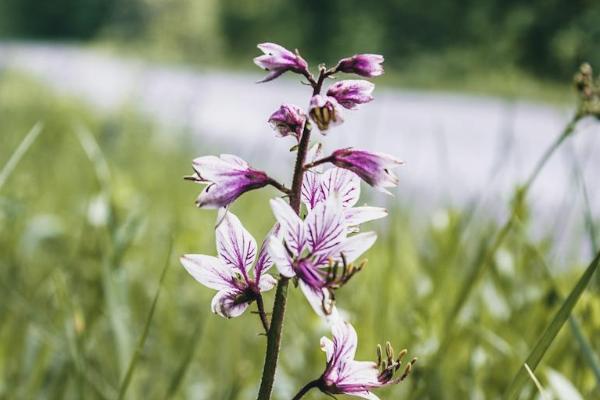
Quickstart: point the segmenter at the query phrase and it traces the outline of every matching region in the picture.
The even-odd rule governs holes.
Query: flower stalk
[[[267,345],[260,387],[257,400],[269,400],[271,395],[279,356],[281,337],[286,307],[289,278],[281,276],[278,283],[275,296],[270,327],[267,334]],[[298,214],[300,209],[300,193],[303,179],[304,171],[303,167],[310,140],[310,130],[306,124],[303,132],[298,149],[293,179],[292,188],[289,194],[290,204],[294,211]]]

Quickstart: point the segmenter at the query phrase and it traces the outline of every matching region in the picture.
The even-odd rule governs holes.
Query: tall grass
[[[210,314],[211,291],[195,283],[171,257],[169,270],[162,269],[171,236],[175,255],[187,251],[214,254],[214,212],[196,210],[192,203],[200,188],[179,179],[189,172],[192,156],[214,152],[190,137],[165,132],[126,111],[116,115],[96,115],[73,101],[57,97],[25,78],[9,74],[0,76],[0,169],[12,158],[27,132],[40,120],[45,129],[21,156],[0,194],[0,399],[98,399],[139,398],[248,399],[256,394],[266,342],[258,318],[250,314],[229,321]],[[403,384],[380,391],[381,398],[434,398],[501,398],[526,360],[533,371],[528,355],[555,315],[561,315],[562,294],[571,293],[586,266],[573,264],[558,269],[552,257],[552,232],[538,240],[527,235],[529,220],[519,220],[519,229],[510,230],[463,308],[449,321],[453,301],[471,274],[467,268],[482,258],[497,227],[492,216],[472,218],[469,209],[439,209],[435,220],[424,224],[412,216],[412,205],[400,191],[387,221],[374,225],[381,239],[366,256],[373,261],[339,295],[341,304],[359,333],[358,359],[373,358],[376,344],[390,339],[420,358],[413,376]],[[553,340],[534,372],[545,392],[555,393],[550,377],[563,377],[585,398],[600,397],[593,369],[586,364],[586,357],[596,357],[600,346],[600,294],[594,288],[582,292],[571,314],[576,317],[587,348],[567,328],[553,333]],[[274,399],[288,399],[303,383],[315,378],[325,363],[318,339],[328,332],[296,289],[290,285],[289,306]],[[246,195],[233,208],[256,238],[264,235],[274,220],[264,206],[273,193],[267,190]],[[522,394],[526,398],[536,395],[537,388],[526,373]],[[447,340],[448,323],[455,334]],[[306,398],[321,398],[316,392]]]

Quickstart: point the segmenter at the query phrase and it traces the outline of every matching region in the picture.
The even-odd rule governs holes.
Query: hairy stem
[[[298,400],[300,399],[313,388],[318,388],[320,384],[320,380],[313,380],[308,383],[302,388],[300,390],[293,398],[292,400]]]
[[[260,388],[257,400],[269,400],[271,395],[276,370],[280,347],[282,329],[285,312],[289,279],[282,276],[278,283],[274,303],[270,327],[267,334],[267,346]],[[310,130],[305,129],[301,139],[297,157],[295,170],[290,198],[291,207],[298,213],[300,208],[300,195],[303,177],[303,165],[307,150],[310,137]]]
[[[258,294],[256,298],[256,302],[258,310],[259,315],[263,326],[265,330],[265,334],[268,334],[269,330],[269,324],[264,307],[264,304],[263,299],[261,294]]]
[[[271,396],[280,349],[281,335],[283,327],[287,297],[287,290],[289,283],[289,278],[281,276],[278,283],[275,296],[270,327],[267,333],[267,345],[260,388],[258,395],[257,400],[269,400]],[[300,211],[301,197],[301,192],[304,175],[304,165],[310,142],[310,124],[306,123],[299,143],[295,165],[291,189],[288,193],[291,207],[298,215]],[[313,88],[313,96],[320,93],[323,82],[327,75],[326,70],[321,67],[318,79],[315,81],[310,74],[310,82]]]
[[[271,178],[269,178],[269,185],[273,186],[275,188],[285,194],[288,195],[291,193],[290,189],[287,188],[282,184],[275,180]]]
[[[330,162],[334,159],[333,158],[332,156],[329,156],[322,158],[309,163],[304,165],[304,170],[308,170],[314,167],[325,163]]]
[[[281,276],[278,283],[275,296],[271,320],[271,324],[267,334],[267,345],[260,387],[257,400],[269,400],[271,396],[280,349],[281,335],[283,327],[287,296],[287,290],[289,283],[289,278]],[[298,214],[300,210],[301,196],[301,191],[304,174],[304,165],[310,142],[310,124],[306,123],[298,148],[291,189],[289,193],[290,204],[293,210]],[[310,80],[313,87],[313,96],[320,92],[323,82],[326,77],[326,70],[322,67],[317,81]]]

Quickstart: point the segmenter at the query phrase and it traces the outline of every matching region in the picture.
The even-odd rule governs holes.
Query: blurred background
[[[263,73],[253,65],[257,43],[268,41],[299,49],[313,68],[359,52],[384,54],[386,74],[376,80],[375,101],[347,114],[345,123],[322,139],[327,149],[354,146],[391,153],[405,161],[394,197],[380,196],[364,185],[361,202],[388,207],[391,216],[367,228],[378,231],[379,242],[367,254],[369,266],[338,295],[339,304],[359,333],[358,359],[374,359],[376,345],[388,339],[420,360],[407,382],[378,392],[383,399],[499,399],[598,249],[600,124],[591,117],[578,122],[574,136],[565,142],[545,167],[519,211],[519,217],[490,264],[477,276],[483,253],[510,212],[516,192],[543,153],[569,121],[577,105],[571,77],[584,60],[600,70],[600,3],[593,1],[453,1],[384,0],[367,4],[358,1],[108,0],[2,0],[0,8],[0,399],[163,399],[249,399],[256,395],[266,343],[257,317],[249,313],[230,321],[210,314],[212,291],[196,283],[178,264],[182,253],[214,254],[215,211],[195,209],[193,202],[202,187],[183,181],[195,156],[226,152],[241,155],[253,165],[289,183],[292,165],[291,140],[276,139],[265,120],[283,101],[306,106],[311,92],[294,75],[256,86]],[[529,380],[521,398],[600,399],[600,278],[596,275],[535,373],[544,394]],[[329,332],[296,289],[291,289],[274,399],[289,399],[303,384],[319,375],[325,363],[318,339]],[[259,241],[274,224],[267,200],[277,193],[266,189],[248,194],[231,208]],[[324,398],[315,391],[307,399]]]

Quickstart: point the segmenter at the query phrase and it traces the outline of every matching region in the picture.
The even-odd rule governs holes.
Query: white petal
[[[341,202],[337,196],[331,196],[327,201],[319,203],[308,215],[305,220],[307,233],[307,241],[310,249],[313,254],[328,254],[343,242],[346,237],[346,225]]]
[[[275,225],[269,232],[264,239],[258,254],[254,274],[257,281],[260,281],[262,273],[266,272],[271,268],[273,264],[273,260],[269,254],[268,247],[269,241],[271,237],[276,235],[279,229],[279,225],[275,223]]]
[[[284,246],[280,237],[272,236],[269,239],[268,247],[268,251],[270,256],[275,264],[279,272],[284,276],[290,278],[296,275],[293,269],[291,260]]]
[[[346,220],[346,224],[351,227],[359,225],[363,223],[382,218],[386,217],[388,214],[386,209],[381,207],[375,207],[364,206],[360,207],[356,207],[348,208],[344,210],[344,215]]]
[[[361,392],[356,392],[348,393],[346,394],[369,400],[380,400],[380,398],[373,393],[368,391],[359,391]]]
[[[340,254],[343,253],[347,263],[353,262],[372,246],[375,242],[377,238],[376,232],[368,232],[362,233],[348,237],[335,251],[332,255],[336,260],[341,261],[341,257]]]
[[[251,267],[256,257],[257,247],[255,239],[250,234],[243,226],[238,218],[231,212],[227,212],[220,222],[216,230],[216,240],[219,257],[224,263],[237,270],[247,279],[247,272]]]
[[[324,199],[324,195],[321,184],[321,176],[319,173],[311,171],[306,171],[303,182],[301,192],[301,197],[303,202],[306,206],[309,211],[313,209],[316,205],[316,204]]]
[[[248,308],[249,304],[248,302],[240,303],[235,305],[235,299],[240,293],[239,291],[221,290],[213,297],[211,304],[211,308],[213,312],[223,317],[228,318],[236,317],[240,315]]]
[[[360,196],[360,177],[353,172],[340,168],[331,168],[324,173],[321,179],[322,190],[327,198],[335,193],[337,193],[341,200],[343,207],[352,207],[357,203]]]
[[[334,350],[334,345],[332,341],[328,338],[324,336],[323,336],[320,341],[320,345],[322,352],[323,350],[326,354],[326,361],[329,362],[332,358]]]
[[[229,154],[221,154],[220,157],[222,160],[230,164],[234,164],[239,166],[245,169],[249,167],[249,164],[244,160],[237,156]]]
[[[201,179],[213,182],[219,182],[224,174],[230,173],[232,171],[242,171],[247,169],[247,165],[243,166],[237,163],[233,163],[227,158],[224,160],[218,157],[210,155],[212,156],[205,156],[194,159],[192,163],[195,171]]]
[[[380,384],[378,379],[379,371],[376,363],[369,361],[351,361],[345,364],[343,383],[348,384],[355,384],[373,386],[379,386]]]
[[[300,288],[309,302],[311,306],[317,314],[322,317],[327,317],[328,313],[333,309],[333,301],[331,297],[330,293],[327,289],[323,288],[313,288],[300,280],[299,283]],[[324,307],[329,312],[327,313],[325,312]]]
[[[357,333],[351,324],[340,319],[338,322],[332,325],[332,329],[335,357],[339,361],[347,364],[353,362],[355,356],[357,345]]]
[[[287,244],[296,255],[299,255],[304,247],[305,241],[305,232],[304,223],[287,202],[280,198],[275,198],[270,201],[272,210],[276,219],[280,225],[280,232],[283,236]]]
[[[197,281],[210,288],[218,290],[227,289],[234,287],[233,282],[233,274],[232,270],[216,257],[196,254],[188,254],[181,257],[180,261],[183,266]]]
[[[262,43],[257,45],[258,48],[266,54],[277,55],[277,56],[290,54],[290,51],[283,47],[277,44],[268,42],[266,43]]]
[[[263,292],[268,291],[274,288],[277,284],[277,279],[276,279],[272,276],[268,274],[262,274],[260,280],[258,283],[258,285],[260,292]]]

